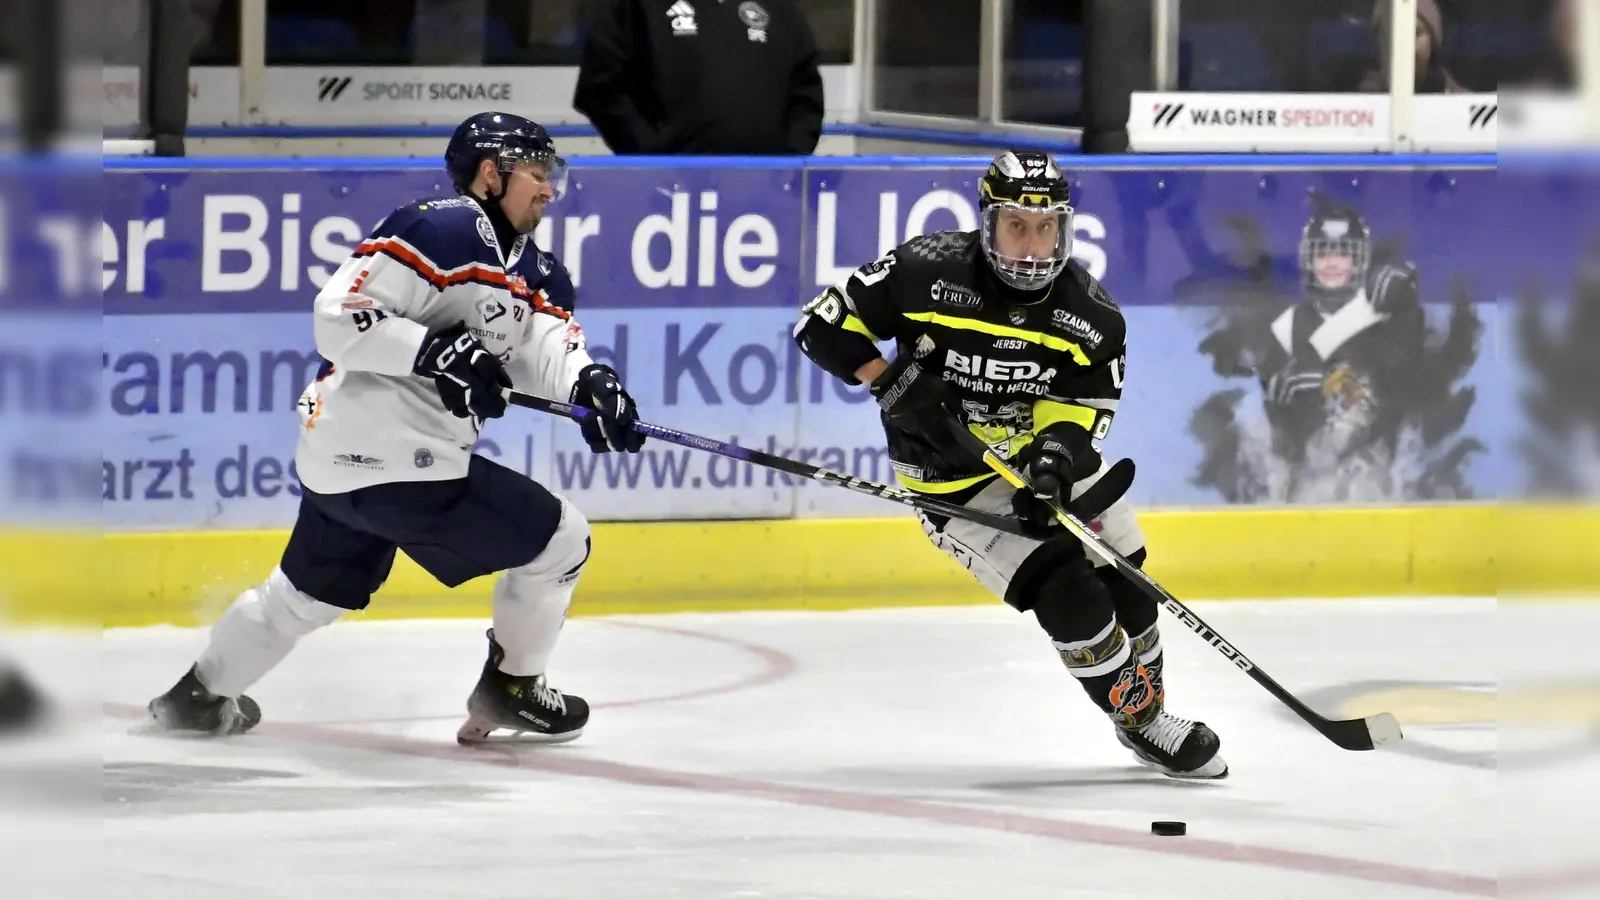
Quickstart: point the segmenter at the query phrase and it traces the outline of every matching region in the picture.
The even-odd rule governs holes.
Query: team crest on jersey
[[[498,249],[498,243],[493,226],[486,217],[480,216],[477,221],[477,230],[480,237],[487,246]]]
[[[434,463],[435,459],[431,451],[425,448],[418,448],[413,455],[413,461],[416,468],[422,469],[431,467]]]
[[[936,349],[935,343],[928,335],[924,334],[919,336],[914,345],[913,352],[914,358],[919,359],[925,358]]]
[[[1020,326],[1027,320],[1027,310],[1016,307],[1012,307],[1009,312],[1008,317],[1012,324]]]
[[[536,257],[536,264],[541,276],[550,276],[552,269],[551,258],[542,253],[538,253]]]

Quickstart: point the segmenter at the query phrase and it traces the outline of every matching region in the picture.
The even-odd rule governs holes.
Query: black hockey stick
[[[1390,713],[1380,713],[1370,717],[1344,720],[1330,720],[1317,713],[1269,676],[1176,598],[1105,542],[1074,515],[1052,501],[1050,505],[1060,523],[1090,550],[1164,607],[1175,617],[1333,743],[1346,750],[1363,751],[1401,740],[1403,736],[1399,721]],[[964,427],[952,422],[952,429],[970,452],[981,457],[991,468],[1015,487],[1030,488],[1025,477]]]
[[[1018,518],[983,512],[900,488],[863,479],[770,453],[639,421],[633,428],[646,436],[736,459],[796,476],[835,485],[952,518],[962,519],[1013,534],[1028,535],[1031,530]],[[1123,460],[1074,503],[1074,508],[1098,511],[1108,506],[1131,486],[1133,467],[1131,461]],[[509,404],[541,411],[580,421],[595,413],[589,408],[507,389],[505,395]]]

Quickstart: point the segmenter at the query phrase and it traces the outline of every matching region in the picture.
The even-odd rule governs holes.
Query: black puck
[[[1156,821],[1151,823],[1151,830],[1153,834],[1163,836],[1180,836],[1186,834],[1186,823],[1179,821]]]

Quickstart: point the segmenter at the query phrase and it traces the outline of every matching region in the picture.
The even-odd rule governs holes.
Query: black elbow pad
[[[814,315],[807,314],[794,329],[794,337],[801,351],[823,370],[852,386],[861,384],[854,374],[860,367],[881,356],[873,342],[865,336],[828,323]]]

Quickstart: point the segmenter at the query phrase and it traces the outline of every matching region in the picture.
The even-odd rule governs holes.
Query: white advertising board
[[[1394,146],[1391,127],[1393,102],[1387,94],[1357,94],[1134,92],[1127,124],[1131,149],[1138,152],[1496,152],[1499,123],[1498,98],[1495,94],[1420,95],[1413,98],[1412,129],[1400,146]]]
[[[452,125],[484,109],[508,107],[547,124],[587,122],[571,105],[579,70],[571,66],[515,67],[271,67],[266,69],[261,124],[323,126],[402,125]],[[239,108],[240,74],[237,67],[196,67],[190,70],[190,126],[241,125]],[[135,67],[106,67],[103,72],[103,122],[110,128],[126,128],[138,122],[139,70]],[[850,65],[821,66],[828,121],[854,120],[855,84]]]
[[[1362,94],[1299,94],[1164,92],[1136,92],[1132,95],[1128,127],[1131,149],[1137,152],[1373,152],[1387,149],[1390,142],[1389,103],[1387,96]]]

